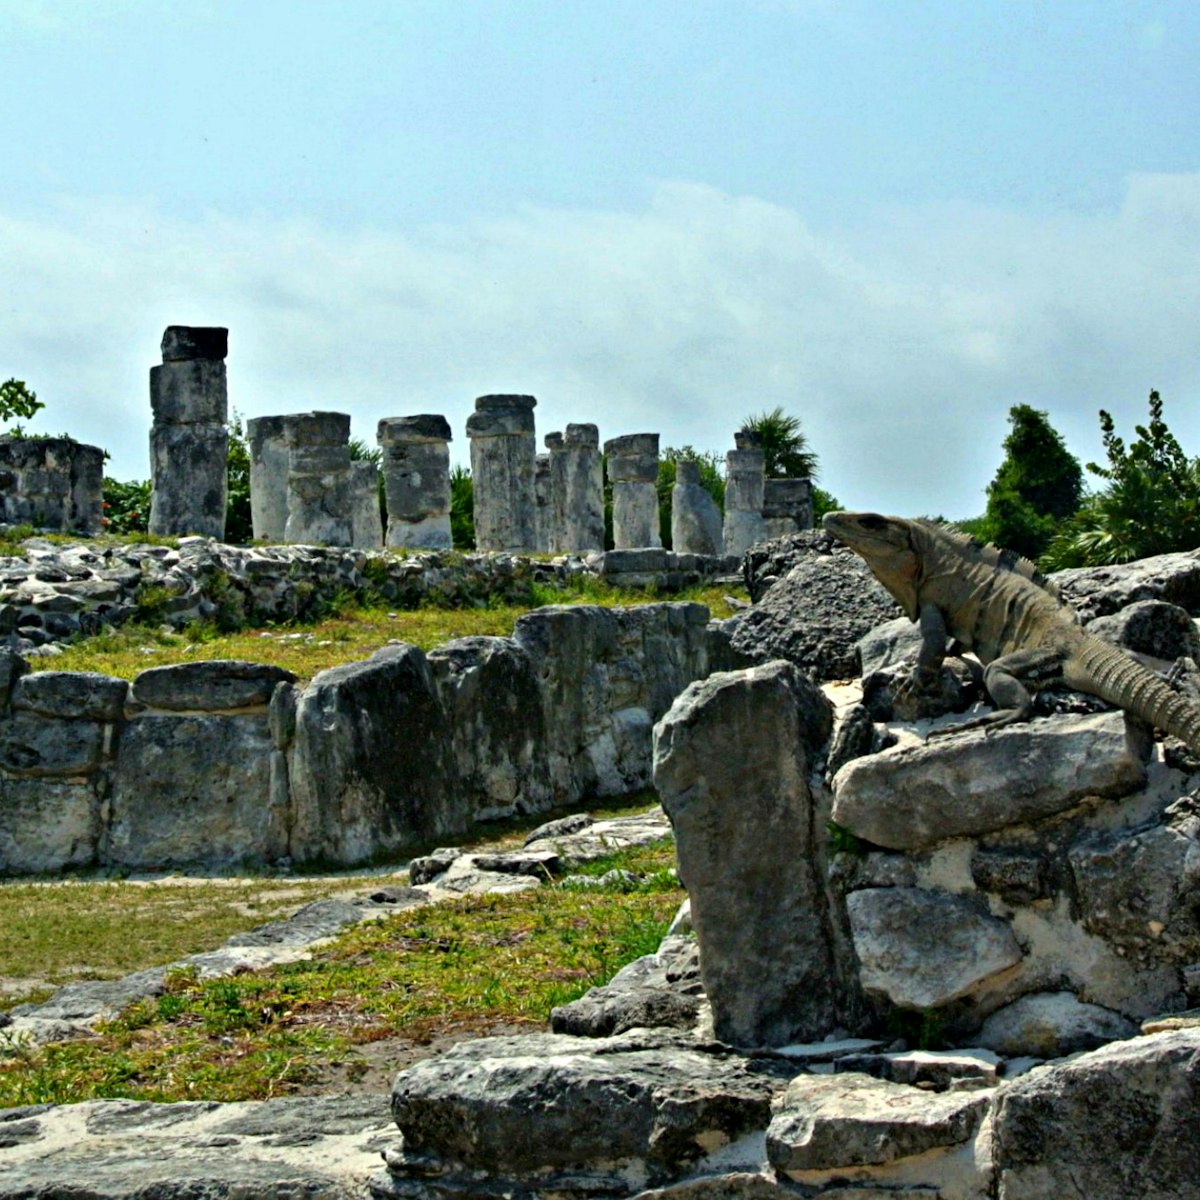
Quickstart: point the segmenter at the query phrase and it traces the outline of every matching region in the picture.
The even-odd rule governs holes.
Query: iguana
[[[873,574],[921,629],[921,641],[914,684],[926,688],[937,679],[950,637],[985,663],[984,685],[999,711],[966,725],[1001,724],[1027,719],[1032,711],[1032,692],[1054,682],[1098,697],[1183,740],[1193,752],[1200,753],[1200,708],[1161,677],[1121,650],[1085,631],[1068,605],[1027,559],[982,543],[932,521],[867,513],[833,512],[823,516],[824,529],[862,555]]]

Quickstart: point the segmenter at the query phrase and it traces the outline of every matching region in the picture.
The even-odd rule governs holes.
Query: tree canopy
[[[768,412],[752,415],[743,420],[742,428],[758,434],[760,438],[765,460],[766,478],[804,478],[816,481],[819,475],[818,455],[810,449],[799,418],[785,414],[780,405]]]

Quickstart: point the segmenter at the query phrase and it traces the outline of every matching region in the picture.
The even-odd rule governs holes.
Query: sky
[[[1097,410],[1110,410],[1127,440],[1158,388],[1168,424],[1190,454],[1200,454],[1200,6],[1193,0],[971,0],[506,0],[187,0],[0,0],[0,378],[22,378],[47,406],[26,428],[104,446],[114,478],[148,477],[149,372],[167,324],[228,326],[230,404],[241,418],[323,409],[351,413],[353,435],[372,445],[379,418],[442,412],[454,429],[453,461],[470,462],[464,424],[478,394],[533,393],[539,437],[570,422],[596,422],[602,437],[659,431],[662,445],[725,453],[744,418],[779,406],[798,418],[820,462],[820,483],[849,508],[964,518],[981,513],[1015,403],[1042,409],[1083,463],[1103,458]]]

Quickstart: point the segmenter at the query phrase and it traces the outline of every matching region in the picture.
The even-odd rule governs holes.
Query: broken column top
[[[554,431],[546,434],[544,438],[544,444],[547,449],[552,451],[562,449],[564,445],[564,434],[560,431]]]
[[[212,360],[225,360],[228,352],[228,329],[221,327],[204,327],[170,326],[165,329],[161,344],[162,362],[185,361],[201,359]]]
[[[659,433],[641,433],[625,435],[610,439],[604,445],[604,452],[606,456],[625,456],[648,455],[657,456],[659,451]]]
[[[347,443],[349,436],[351,418],[349,414],[315,411],[288,415],[283,418],[284,437],[290,446],[302,446],[337,443]]]
[[[589,423],[567,424],[564,435],[564,444],[571,446],[599,448],[599,431],[597,425]]]
[[[450,425],[444,416],[436,414],[420,414],[408,416],[380,419],[377,428],[377,441],[384,446],[417,442],[452,441],[452,434]]]
[[[506,412],[516,410],[532,410],[537,404],[536,398],[530,395],[508,394],[490,394],[475,398],[475,408],[477,412]]]
[[[735,432],[734,437],[736,450],[750,450],[761,449],[763,441],[761,433],[748,429],[742,429]]]
[[[700,464],[694,460],[681,459],[676,461],[676,484],[683,485],[700,485]]]

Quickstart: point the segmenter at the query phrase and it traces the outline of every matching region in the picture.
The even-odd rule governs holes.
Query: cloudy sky
[[[230,401],[243,418],[321,408],[351,412],[354,434],[372,442],[379,417],[440,411],[455,429],[454,458],[467,462],[464,426],[475,395],[502,390],[536,394],[539,431],[593,420],[603,436],[659,430],[664,444],[724,452],[743,417],[779,405],[799,417],[822,463],[821,482],[849,507],[964,517],[980,512],[1014,403],[1044,408],[1081,460],[1101,457],[1097,409],[1110,409],[1126,437],[1158,387],[1169,423],[1190,453],[1200,454],[1200,15],[1196,0],[971,0],[286,0],[0,0],[0,376],[25,379],[47,406],[30,428],[104,445],[118,479],[148,476],[148,372],[166,324],[228,325]]]

